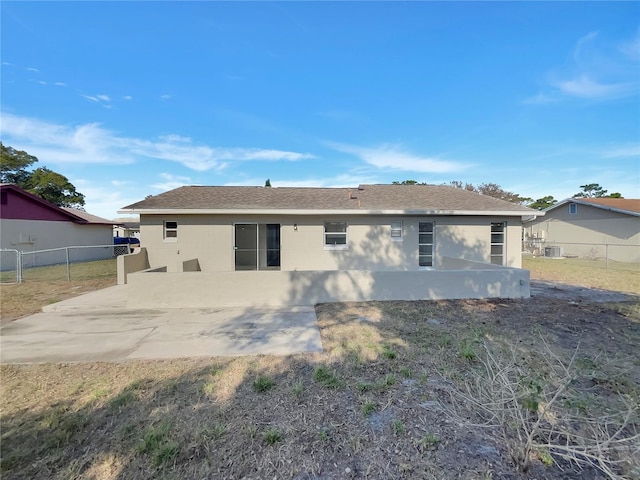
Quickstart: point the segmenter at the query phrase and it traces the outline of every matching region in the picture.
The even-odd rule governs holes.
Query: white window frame
[[[436,222],[432,220],[423,220],[418,220],[418,266],[419,270],[431,270],[435,269],[435,262],[436,232]],[[431,245],[431,265],[420,265],[420,245]],[[432,227],[431,228],[431,232],[421,232],[424,233],[431,233],[431,243],[420,243],[420,224],[424,223],[430,223]]]
[[[177,242],[178,236],[178,221],[163,221],[163,238],[164,242]],[[175,224],[175,227],[169,227],[167,224],[170,223]],[[175,236],[167,235],[172,232],[175,233]]]
[[[391,241],[396,242],[403,242],[403,224],[402,220],[397,220],[389,222],[391,228],[390,235]]]
[[[325,221],[323,224],[323,246],[324,250],[345,250],[349,249],[348,238],[348,223],[345,221]],[[327,242],[328,235],[342,235],[343,233],[345,240],[345,244],[331,244]],[[344,224],[344,232],[327,232],[327,224]]]
[[[490,263],[494,265],[505,265],[506,256],[507,234],[507,222],[492,222],[490,225]],[[502,242],[493,242],[493,234],[502,234]],[[494,254],[492,251],[494,246],[498,246],[502,247],[500,254]],[[498,226],[499,224],[503,229],[499,232],[494,232],[494,226]],[[500,263],[494,263],[494,258],[500,257]]]
[[[578,204],[574,203],[570,203],[569,206],[569,214],[572,215],[576,215],[578,212]]]

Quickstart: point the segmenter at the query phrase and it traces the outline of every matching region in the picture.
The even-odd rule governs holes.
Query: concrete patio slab
[[[0,329],[0,362],[8,363],[119,361],[133,359],[151,359],[205,356],[228,356],[266,354],[286,355],[295,353],[323,351],[314,306],[305,306],[274,308],[168,309],[148,309],[132,310],[125,308],[125,284],[94,292],[45,307],[43,312],[3,325]]]

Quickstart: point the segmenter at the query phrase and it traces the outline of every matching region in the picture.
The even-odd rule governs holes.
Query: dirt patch
[[[640,295],[636,294],[593,288],[589,288],[581,286],[541,280],[531,280],[531,298],[544,297],[571,301],[592,302],[596,303],[640,301]]]

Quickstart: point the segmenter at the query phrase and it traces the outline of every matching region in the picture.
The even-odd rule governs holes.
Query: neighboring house
[[[129,298],[132,306],[185,306],[305,304],[339,300],[351,300],[484,297],[491,296],[520,297],[529,295],[528,272],[521,270],[521,220],[538,212],[508,202],[447,186],[363,185],[357,188],[290,188],[189,186],[153,196],[122,209],[119,213],[140,215],[142,250],[119,260],[119,283],[136,283]]]
[[[534,253],[542,255],[546,252],[548,256],[563,256],[593,258],[607,258],[611,260],[629,262],[640,262],[640,199],[600,198],[570,198],[559,202],[544,210],[545,216],[524,222],[524,245]]]
[[[140,221],[128,221],[121,219],[117,219],[118,223],[113,226],[113,236],[116,238],[133,238],[140,239]]]
[[[31,252],[71,246],[108,245],[113,244],[112,229],[112,222],[77,209],[58,207],[12,184],[0,184],[0,248]],[[79,261],[109,258],[113,257],[113,249],[105,248],[92,248],[73,251],[72,261]],[[66,253],[57,254],[53,253],[33,255],[25,255],[25,266],[42,265],[57,263],[66,260]]]

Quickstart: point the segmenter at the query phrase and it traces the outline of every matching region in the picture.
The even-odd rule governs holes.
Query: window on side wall
[[[403,241],[403,226],[402,221],[392,221],[391,224],[391,239],[392,241],[401,242]]]
[[[434,235],[435,233],[434,222],[419,222],[418,243],[418,253],[419,267],[427,269],[434,266],[433,258],[434,250]]]
[[[570,203],[569,206],[569,214],[573,215],[577,214],[578,206],[576,203]]]
[[[504,265],[505,241],[505,230],[506,222],[497,222],[495,223],[491,223],[491,240],[490,253],[491,263],[497,265]]]
[[[164,221],[164,239],[167,241],[177,241],[178,231],[178,222],[174,221]]]
[[[334,249],[336,250],[348,248],[347,239],[347,226],[346,222],[324,222],[324,249]]]

